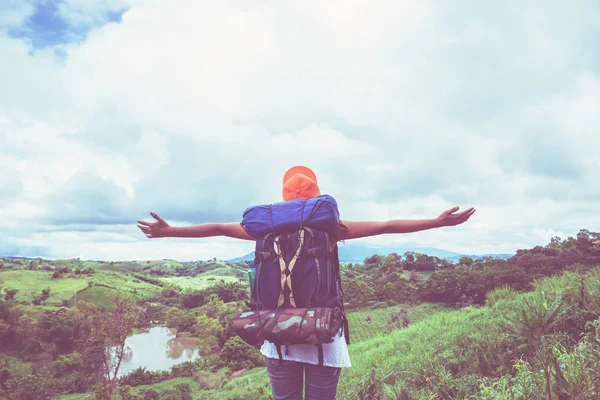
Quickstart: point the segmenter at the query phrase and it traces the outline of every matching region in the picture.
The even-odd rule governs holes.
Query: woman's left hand
[[[154,212],[151,212],[150,215],[156,219],[156,222],[149,222],[138,220],[138,228],[149,238],[157,238],[166,237],[169,229],[170,225]]]

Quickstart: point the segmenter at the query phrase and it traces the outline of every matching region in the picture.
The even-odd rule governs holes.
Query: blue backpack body
[[[337,245],[332,239],[339,226],[339,213],[336,201],[331,196],[322,195],[308,199],[302,199],[252,207],[244,211],[242,225],[250,235],[257,237],[254,264],[256,271],[251,300],[252,305],[259,308],[268,309],[287,307],[328,307],[334,304],[341,305],[341,294],[339,288],[339,261],[337,255]]]
[[[302,199],[252,207],[244,211],[242,225],[250,235],[256,238],[254,266],[256,269],[249,306],[255,311],[288,308],[338,308],[342,310],[344,335],[349,343],[347,323],[343,310],[343,301],[337,243],[335,237],[339,228],[339,213],[336,200],[328,195],[321,195],[308,199]]]
[[[252,291],[251,304],[259,309],[329,307],[343,305],[340,290],[339,262],[337,255],[337,247],[335,243],[331,243],[330,235],[326,232],[306,227],[298,231],[276,235],[271,233],[256,242],[254,265],[256,269],[254,287]]]

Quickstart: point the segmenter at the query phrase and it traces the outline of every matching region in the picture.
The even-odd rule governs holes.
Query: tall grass
[[[403,309],[407,311],[407,316],[410,324],[429,317],[433,314],[447,309],[447,307],[433,303],[424,303],[419,305],[409,304],[405,304],[382,308],[368,309],[356,309],[347,311],[347,315],[349,322],[349,329],[352,343],[363,341],[381,335],[385,335],[398,326],[402,326],[401,321],[390,325],[390,318],[394,315],[398,316],[399,312]]]

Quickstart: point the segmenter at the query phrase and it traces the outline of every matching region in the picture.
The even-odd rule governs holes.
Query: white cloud
[[[71,25],[91,25],[107,21],[107,13],[122,11],[128,7],[128,1],[124,0],[105,0],[97,2],[93,2],[85,0],[63,0],[57,4],[58,13],[63,18]]]
[[[0,3],[0,29],[7,27],[9,28],[19,26],[35,12],[35,5],[40,2],[37,0],[5,0]]]
[[[279,200],[281,175],[290,165],[307,164],[317,172],[322,191],[337,196],[344,219],[431,218],[454,205],[479,209],[471,221],[461,227],[367,239],[379,243],[413,243],[472,253],[507,252],[545,242],[549,234],[574,235],[580,227],[594,230],[599,223],[597,178],[600,174],[600,155],[595,137],[599,129],[600,69],[594,55],[600,10],[592,4],[548,5],[541,2],[454,6],[450,9],[431,2],[260,2],[240,1],[206,4],[189,0],[169,2],[132,0],[95,3],[71,0],[60,3],[59,13],[71,27],[105,22],[107,13],[127,8],[120,23],[111,23],[89,32],[84,42],[61,45],[66,57],[59,60],[51,49],[32,52],[24,41],[0,35],[0,125],[1,211],[0,233],[17,249],[46,249],[52,256],[127,259],[143,256],[185,259],[238,256],[248,245],[222,239],[149,241],[135,230],[135,220],[154,210],[167,219],[190,223],[239,219],[245,206]],[[103,225],[115,229],[100,235],[83,232],[66,237],[63,229],[79,224]],[[33,11],[31,4],[0,20],[0,24],[21,24]],[[125,238],[117,226],[130,220],[132,225]],[[36,237],[37,223],[54,229]]]

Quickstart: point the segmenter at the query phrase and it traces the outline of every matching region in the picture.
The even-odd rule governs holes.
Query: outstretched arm
[[[138,220],[138,228],[149,238],[176,237],[203,238],[201,237],[223,236],[248,240],[257,240],[246,232],[240,224],[236,222],[228,223],[209,223],[184,227],[175,227],[171,226],[154,212],[150,212],[151,216],[158,220],[155,222],[149,222]]]
[[[343,230],[340,235],[340,240],[346,240],[364,237],[395,233],[408,233],[447,226],[453,226],[463,223],[469,219],[471,215],[475,212],[475,208],[470,208],[460,213],[456,213],[459,207],[455,207],[445,211],[436,218],[432,219],[418,220],[394,220],[378,222],[376,221],[344,221],[343,223],[347,229]]]

